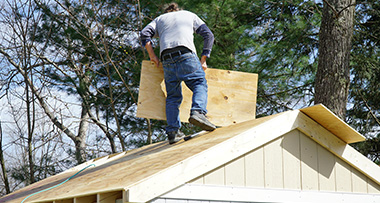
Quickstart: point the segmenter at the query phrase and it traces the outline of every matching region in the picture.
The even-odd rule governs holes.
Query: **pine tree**
[[[342,119],[345,120],[346,114],[346,109],[350,79],[350,62],[351,40],[352,42],[355,2],[354,0],[330,0],[328,1],[324,1],[324,5],[321,26],[319,44],[319,54],[318,69],[315,81],[315,103],[321,103],[325,105]]]

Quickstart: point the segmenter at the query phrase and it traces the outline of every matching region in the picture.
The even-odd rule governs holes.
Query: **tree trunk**
[[[27,82],[25,79],[26,101],[25,99],[27,110],[26,108],[27,113],[27,117],[28,135],[27,141],[28,143],[28,152],[29,172],[30,174],[29,179],[29,183],[31,184],[35,182],[35,178],[34,175],[35,171],[34,170],[33,151],[33,138],[34,126],[35,118],[34,120],[35,115],[34,106],[34,101],[30,98],[29,87]],[[27,72],[27,70],[24,71]],[[33,108],[32,106],[33,104]]]
[[[10,186],[9,182],[5,165],[5,161],[3,153],[2,142],[3,135],[2,133],[1,120],[0,123],[0,159],[2,174],[4,182],[4,186],[6,191],[6,194],[8,194],[12,191],[10,191]]]
[[[350,68],[349,68],[351,44],[353,32],[353,24],[355,8],[355,0],[324,0],[324,6],[320,31],[319,48],[319,59],[315,82],[315,104],[322,103],[339,117],[345,121],[346,108],[350,79]]]
[[[88,108],[86,108],[84,103],[82,103],[82,107],[81,120],[79,126],[78,134],[74,141],[75,142],[76,154],[76,159],[78,162],[78,164],[83,163],[86,161],[86,142],[87,134],[89,123],[88,118],[89,120]]]

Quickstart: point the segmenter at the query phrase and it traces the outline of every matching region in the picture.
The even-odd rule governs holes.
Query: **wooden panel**
[[[351,169],[350,165],[349,165],[342,160],[341,159],[337,159],[336,166],[336,188],[338,192],[352,192],[352,184]]]
[[[282,188],[284,187],[283,182],[283,171],[282,154],[282,150],[281,145],[282,139],[280,138],[264,146],[265,173],[265,187],[270,188]]]
[[[369,179],[368,180],[368,193],[373,194],[379,194],[380,192],[380,185]]]
[[[117,199],[122,199],[122,193],[124,192],[120,191],[115,191],[117,192],[102,193],[97,195],[97,199],[98,201],[96,202],[101,203],[115,203]]]
[[[317,146],[317,145],[314,141],[309,138],[305,136],[300,136],[301,152],[301,167],[302,189],[305,190],[318,190],[318,171],[317,173],[318,167]]]
[[[219,168],[209,173],[204,176],[204,184],[213,185],[225,185],[225,170],[224,165],[223,167],[219,167]]]
[[[246,182],[246,186],[249,187],[265,187],[264,170],[264,151],[263,147],[262,147],[258,149],[252,152],[251,152],[245,156],[245,164]]]
[[[233,71],[214,69],[210,68],[206,70],[206,78],[208,82],[208,116],[211,122],[219,126],[227,126],[232,124],[254,119],[255,118],[257,85],[258,76],[256,74]],[[162,64],[158,69],[149,61],[143,61],[142,66],[139,93],[137,115],[139,117],[163,120],[166,120],[165,111],[165,99],[166,91],[164,85]],[[192,92],[184,85],[182,85],[183,93],[183,101],[180,110],[180,118],[182,122],[188,122],[188,118],[190,113]]]
[[[302,109],[300,111],[304,113],[324,127],[338,137],[347,143],[353,143],[358,142],[365,141],[365,137],[359,133],[346,123],[343,121],[323,105],[319,104],[314,106]]]
[[[361,173],[357,170],[352,168],[352,192],[357,193],[368,193],[367,178],[364,174]]]
[[[322,191],[336,191],[335,164],[336,160],[335,155],[334,155],[324,148],[319,145],[318,146],[318,159],[319,185],[319,189]]]
[[[245,176],[244,157],[241,157],[225,165],[225,176],[226,180],[225,182],[227,186],[245,186]]]
[[[284,177],[284,188],[291,189],[301,189],[301,176],[300,149],[300,131],[296,130],[294,130],[284,135],[282,142],[283,153]]]
[[[93,195],[91,196],[80,197],[74,198],[74,203],[97,203],[97,197],[96,195]]]

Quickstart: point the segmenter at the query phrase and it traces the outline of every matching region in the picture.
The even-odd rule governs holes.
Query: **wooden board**
[[[219,126],[225,126],[250,120],[255,118],[258,74],[256,74],[225,70],[207,68],[206,73],[206,78],[208,82],[208,116],[211,122]],[[138,117],[162,120],[166,120],[165,107],[166,92],[164,82],[164,77],[162,65],[158,68],[153,65],[151,61],[143,61],[142,64],[137,113]],[[188,122],[190,112],[192,92],[183,83],[182,87],[183,97],[183,101],[180,108],[180,118],[182,122]]]
[[[318,104],[313,106],[302,109],[299,110],[304,113],[324,127],[338,137],[347,143],[353,143],[358,142],[365,141],[365,137],[355,130],[353,128],[343,121],[332,112],[323,105],[322,104]]]

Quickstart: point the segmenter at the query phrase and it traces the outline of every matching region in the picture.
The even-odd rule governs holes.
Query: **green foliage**
[[[353,47],[351,64],[352,68],[351,73],[350,106],[351,106],[348,111],[348,122],[369,139],[365,142],[354,145],[359,151],[368,156],[373,160],[379,162],[379,150],[378,146],[380,142],[378,138],[380,127],[380,83],[380,46],[379,42],[380,36],[380,1],[373,0],[369,1],[359,2],[356,8],[356,21],[354,33]]]
[[[125,142],[133,146],[140,146],[144,144],[147,127],[145,121],[134,117],[139,80],[141,60],[148,59],[139,43],[137,33],[149,22],[162,13],[163,5],[170,2],[165,0],[129,1],[116,0],[96,1],[91,5],[65,0],[65,6],[72,8],[73,15],[54,5],[45,5],[41,6],[45,14],[38,39],[41,43],[48,42],[46,50],[57,55],[61,60],[57,62],[64,67],[66,75],[52,67],[45,68],[46,74],[50,76],[52,86],[79,95],[82,100],[86,100],[92,108],[100,112],[110,125],[118,119],[121,124]],[[213,32],[215,36],[215,42],[211,57],[207,62],[210,67],[255,73],[259,74],[257,113],[258,117],[272,114],[295,108],[300,108],[311,105],[313,101],[314,78],[317,66],[318,40],[322,4],[309,0],[272,1],[246,0],[237,1],[229,0],[180,0],[176,2],[182,7],[199,15]],[[356,10],[356,21],[351,61],[352,71],[348,121],[363,133],[369,136],[377,135],[379,115],[379,66],[379,2],[372,0],[363,2],[359,1]],[[154,129],[153,136],[156,141],[164,139],[163,132],[164,121],[152,121]],[[200,36],[196,35],[195,42],[199,54],[204,43]],[[195,129],[185,124],[184,130],[190,133]],[[116,118],[113,112],[112,105],[116,108]],[[100,24],[102,29],[94,29]],[[94,12],[93,8],[97,8],[99,12]]]
[[[234,1],[230,0],[218,1],[208,0],[210,1],[182,1],[178,3],[186,9],[195,12],[203,19],[213,32],[215,36],[215,42],[211,57],[208,61],[210,67],[250,72],[259,74],[257,114],[260,117],[312,104],[313,81],[316,68],[316,57],[318,42],[318,34],[321,16],[320,11],[321,5],[311,1],[294,0],[290,1]],[[202,39],[197,35],[196,43],[200,53],[202,46]]]

